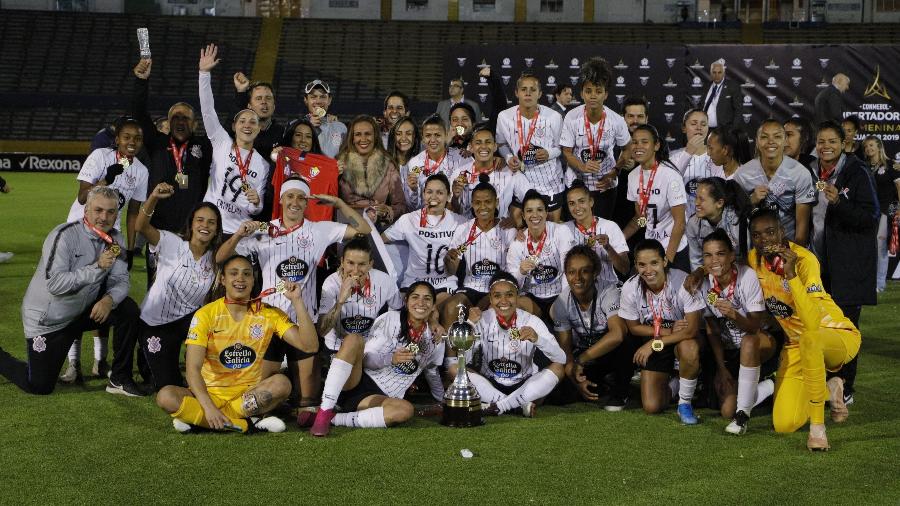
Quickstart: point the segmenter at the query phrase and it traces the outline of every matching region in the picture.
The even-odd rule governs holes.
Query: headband
[[[496,284],[503,283],[508,283],[512,285],[518,292],[518,285],[512,281],[508,279],[498,279],[489,285],[489,290],[495,286]]]
[[[283,183],[280,189],[279,198],[283,197],[286,191],[291,190],[298,190],[304,192],[305,196],[309,197],[311,193],[309,185],[305,181],[297,179],[292,179]]]

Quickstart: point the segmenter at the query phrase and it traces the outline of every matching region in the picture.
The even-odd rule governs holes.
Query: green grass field
[[[0,377],[0,403],[8,410],[0,420],[0,504],[101,504],[321,502],[325,504],[667,504],[898,504],[900,493],[900,407],[893,395],[900,390],[900,325],[897,321],[900,287],[891,286],[879,306],[863,310],[862,329],[864,337],[856,397],[848,423],[828,426],[832,452],[811,455],[805,448],[806,432],[776,436],[767,409],[755,414],[748,435],[738,438],[724,434],[726,422],[711,410],[699,410],[703,422],[697,427],[681,427],[672,410],[660,416],[645,416],[633,401],[626,412],[612,414],[584,404],[566,408],[542,407],[535,419],[504,417],[490,419],[484,427],[466,430],[445,428],[432,420],[418,419],[404,427],[385,430],[335,429],[329,439],[314,439],[290,425],[287,433],[244,436],[229,434],[176,434],[169,419],[150,398],[134,399],[104,393],[105,381],[90,379],[85,387],[61,387],[49,398],[26,395]],[[18,357],[25,356],[19,304],[38,260],[45,233],[65,218],[76,190],[74,174],[6,174],[14,192],[0,196],[0,250],[17,254],[10,263],[0,264],[0,346]],[[137,260],[131,297],[142,300],[145,274]],[[85,370],[90,368],[91,342],[84,340]],[[459,451],[471,448],[476,457],[463,460]]]

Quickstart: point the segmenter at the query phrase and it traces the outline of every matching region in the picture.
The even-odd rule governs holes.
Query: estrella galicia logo
[[[670,94],[667,94],[665,98],[664,105],[669,106],[674,106],[674,96]]]
[[[473,264],[471,269],[473,277],[485,279],[489,279],[496,273],[499,268],[497,264],[486,259],[483,259]]]
[[[238,342],[233,345],[225,349],[220,353],[219,360],[222,365],[229,369],[237,370],[244,369],[251,366],[256,361],[256,353],[252,348],[245,346],[242,343]]]
[[[556,267],[539,264],[532,272],[532,276],[535,284],[542,284],[551,282],[558,276],[559,272]]]
[[[417,371],[419,367],[419,362],[415,359],[414,359],[394,365],[393,368],[394,372],[405,375],[412,375]]]
[[[769,88],[776,88],[777,86],[776,80],[775,77],[768,77],[766,87]]]
[[[583,149],[580,153],[579,157],[582,162],[587,162],[592,159],[595,160],[603,161],[607,156],[607,152],[601,149],[596,152],[592,158],[590,149]]]
[[[700,77],[696,76],[694,77],[693,77],[691,86],[695,88],[699,88],[702,87],[702,82]]]
[[[572,69],[576,69],[580,68],[580,62],[578,58],[571,58],[569,68]]]
[[[500,358],[489,361],[488,367],[497,378],[511,378],[519,374],[521,370],[521,365],[514,361],[504,358]]]
[[[793,315],[793,311],[791,307],[772,296],[771,296],[765,300],[767,309],[774,317],[783,319],[788,318]]]
[[[360,315],[354,315],[354,316],[341,319],[341,326],[349,333],[366,334],[372,326],[374,319],[372,318]]]
[[[647,58],[642,58],[640,62],[639,68],[642,69],[649,69],[649,59]]]
[[[744,107],[752,107],[752,99],[749,95],[745,95],[743,98],[743,103]]]
[[[616,82],[615,87],[625,87],[625,79],[623,76],[619,76],[616,78]]]
[[[309,271],[309,266],[304,260],[299,259],[295,256],[291,256],[290,258],[282,262],[276,266],[275,271],[276,276],[282,279],[294,282],[300,282],[305,279]]]

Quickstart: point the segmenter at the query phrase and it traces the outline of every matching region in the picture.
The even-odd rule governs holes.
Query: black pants
[[[85,312],[63,329],[33,338],[26,338],[27,362],[16,359],[0,348],[0,374],[26,392],[43,395],[52,393],[57,382],[57,378],[72,344],[84,331],[97,329],[100,325],[90,319],[92,303]],[[132,380],[134,357],[134,349],[137,339],[140,310],[137,305],[130,297],[126,297],[110,314],[104,325],[108,324],[114,327],[113,343],[114,355],[110,380],[118,384]]]
[[[857,372],[857,368],[859,353],[852,360],[844,365],[840,370],[835,373],[827,373],[828,379],[836,376],[844,379],[844,392],[845,396],[854,394],[854,385]],[[861,313],[861,306],[843,306],[839,306],[844,314],[854,325],[859,330],[859,321]]]
[[[154,387],[157,391],[166,385],[184,386],[185,382],[179,367],[179,361],[182,344],[185,341],[193,313],[174,321],[160,326],[151,326],[141,321],[139,344],[149,367]]]
[[[633,340],[626,337],[618,347],[584,367],[584,373],[586,378],[597,385],[596,390],[602,397],[604,392],[624,398],[628,397],[629,384],[635,368],[632,358],[636,349]],[[583,400],[575,386],[568,378],[563,378],[547,399],[548,404],[569,404]],[[573,351],[576,357],[580,354],[580,350]],[[537,363],[537,353],[534,361]]]

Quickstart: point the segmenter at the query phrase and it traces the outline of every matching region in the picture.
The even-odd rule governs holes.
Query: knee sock
[[[503,393],[496,389],[487,379],[480,375],[470,371],[468,374],[470,382],[475,386],[478,393],[483,403],[497,403],[506,397]]]
[[[748,367],[741,365],[739,369],[738,381],[737,404],[736,409],[749,415],[753,407],[756,403],[757,388],[759,381],[760,367]]]
[[[527,379],[523,385],[504,399],[496,404],[502,413],[522,406],[528,402],[537,400],[542,398],[549,394],[558,383],[559,379],[552,371],[545,369]]]
[[[68,352],[68,360],[70,364],[73,364],[80,361],[81,351],[81,338],[76,338],[73,342]]]
[[[774,393],[774,382],[770,379],[766,379],[761,382],[757,385],[756,396],[754,407],[758,405]]]
[[[679,376],[678,386],[679,384],[678,393],[679,400],[677,404],[690,404],[692,400],[698,381],[697,379],[687,379]]]
[[[344,386],[352,373],[353,365],[341,359],[335,358],[332,362],[325,381],[320,409],[333,409]]]
[[[376,407],[348,413],[342,413],[335,415],[332,421],[332,425],[339,426],[365,428],[386,428],[386,423],[384,417],[384,407]]]
[[[174,413],[171,416],[191,425],[209,428],[203,409],[197,399],[186,395],[182,400],[181,404],[178,410]],[[229,418],[232,424],[240,428],[242,432],[247,432],[248,428],[247,420],[241,419]]]
[[[93,336],[94,352],[94,358],[95,362],[104,361],[106,360],[108,349],[108,338],[99,336]]]

